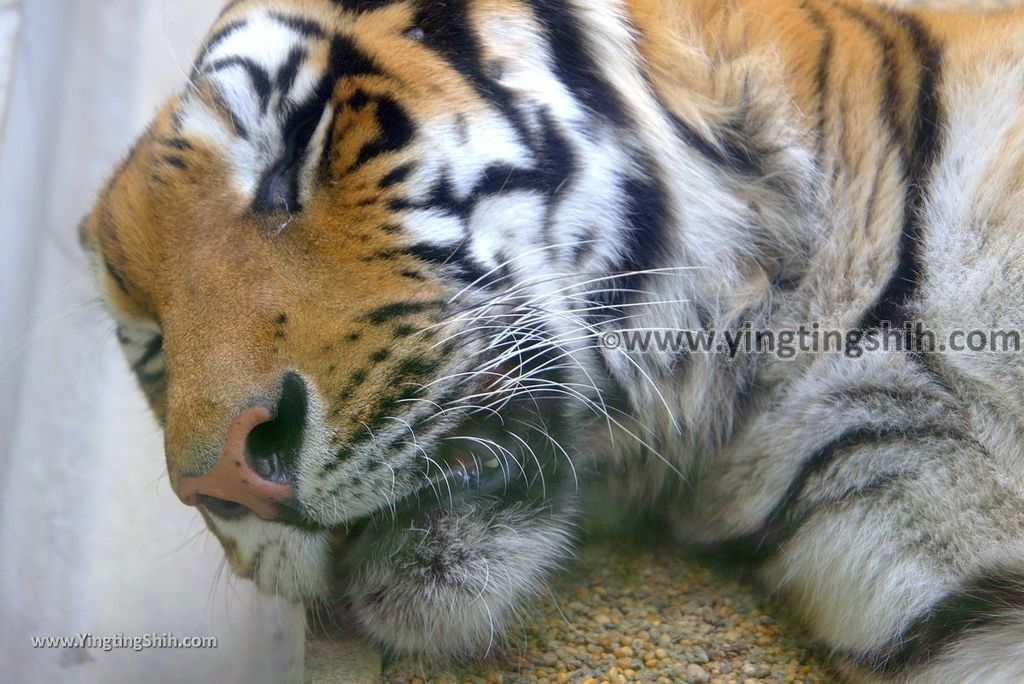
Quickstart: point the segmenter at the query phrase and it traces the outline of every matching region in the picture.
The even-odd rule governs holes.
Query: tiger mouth
[[[518,409],[500,416],[470,417],[448,432],[440,447],[429,457],[430,466],[418,486],[414,490],[395,499],[384,499],[374,511],[341,524],[328,524],[312,519],[305,511],[305,506],[297,500],[284,503],[278,522],[310,532],[330,532],[336,535],[345,535],[346,539],[337,539],[343,547],[354,536],[360,535],[386,511],[389,524],[404,520],[443,506],[453,505],[460,500],[489,498],[507,502],[523,500],[541,494],[556,464],[552,447],[524,437],[511,438],[508,425],[515,422]]]
[[[280,523],[303,531],[330,535],[330,562],[333,569],[332,588],[346,584],[346,574],[359,564],[364,554],[359,550],[363,541],[370,541],[382,531],[381,525],[399,525],[407,523],[415,518],[459,499],[502,490],[507,479],[497,458],[484,461],[469,451],[452,449],[442,462],[446,464],[442,473],[425,481],[419,489],[395,501],[385,501],[376,511],[340,525],[325,525],[310,519],[298,504],[289,504],[284,507]],[[434,496],[432,501],[426,501],[423,495],[426,490],[450,493],[450,499]],[[337,605],[329,603],[313,605],[317,610],[338,609]],[[380,515],[388,510],[389,516]]]

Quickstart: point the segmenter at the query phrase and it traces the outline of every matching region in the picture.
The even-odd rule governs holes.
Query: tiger
[[[839,0],[236,0],[228,2],[203,43],[184,87],[163,106],[99,194],[79,233],[126,357],[162,431],[171,487],[220,540],[231,569],[265,592],[342,614],[367,638],[394,652],[472,659],[500,647],[507,629],[569,559],[587,519],[586,492],[663,519],[672,542],[735,559],[790,603],[851,682],[1024,682],[1024,362],[1019,354],[942,353],[913,341],[888,353],[719,354],[613,345],[627,333],[648,330],[777,330],[812,324],[860,332],[916,322],[934,330],[1014,328],[1024,313],[1024,13],[965,13]]]

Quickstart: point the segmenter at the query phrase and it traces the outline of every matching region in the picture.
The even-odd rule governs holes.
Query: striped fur
[[[767,586],[788,596],[857,682],[1015,682],[1024,676],[1024,480],[1021,459],[1023,362],[1016,356],[910,353],[847,358],[642,354],[602,348],[605,333],[649,329],[827,326],[871,328],[885,321],[922,321],[935,331],[1016,326],[1024,309],[1021,93],[1024,88],[1024,14],[942,15],[838,0],[237,0],[228,4],[197,57],[188,88],[167,104],[105,188],[81,232],[131,364],[164,428],[171,484],[213,466],[226,425],[241,407],[272,399],[282,373],[296,373],[311,388],[292,517],[280,523],[204,515],[238,573],[254,577],[262,588],[311,602],[347,603],[366,632],[395,649],[469,655],[486,651],[569,552],[580,472],[610,471],[629,502],[665,512],[683,538],[755,564]]]

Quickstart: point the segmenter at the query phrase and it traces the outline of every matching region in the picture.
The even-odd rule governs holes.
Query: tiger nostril
[[[198,504],[217,517],[228,520],[234,520],[246,516],[250,511],[247,507],[241,504],[210,496],[201,494],[196,497]]]
[[[287,485],[294,481],[294,471],[302,443],[307,411],[308,397],[304,381],[296,373],[287,373],[283,378],[281,394],[275,415],[272,419],[253,428],[246,441],[246,457],[254,471],[262,478],[268,481]]]
[[[187,504],[201,506],[212,515],[222,519],[241,519],[250,512],[265,520],[279,520],[282,508],[296,496],[295,486],[309,400],[305,383],[297,374],[289,373],[282,377],[278,398],[273,410],[263,402],[255,403],[233,417],[226,429],[220,453],[214,465],[201,474],[183,474],[176,488],[177,495]]]

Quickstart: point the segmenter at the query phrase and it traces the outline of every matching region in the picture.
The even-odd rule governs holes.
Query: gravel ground
[[[781,606],[727,568],[715,568],[688,555],[681,548],[606,539],[585,544],[576,563],[556,580],[551,596],[536,606],[500,656],[464,668],[408,659],[397,660],[385,668],[384,682],[420,684],[450,682],[569,682],[580,684],[627,682],[745,684],[785,682],[830,683],[840,680],[819,654],[805,647],[811,640]]]

